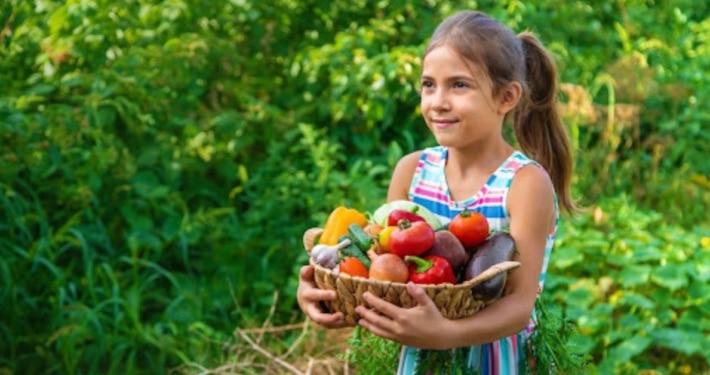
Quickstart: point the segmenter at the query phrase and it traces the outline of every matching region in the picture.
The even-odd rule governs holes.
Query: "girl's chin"
[[[438,144],[445,147],[453,147],[460,143],[463,140],[459,138],[461,137],[456,137],[451,134],[435,134],[435,138]]]

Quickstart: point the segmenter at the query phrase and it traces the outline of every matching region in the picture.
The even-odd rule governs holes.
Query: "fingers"
[[[306,265],[301,267],[299,275],[301,281],[314,281],[314,267],[310,265]]]
[[[314,278],[314,268],[309,265],[301,267],[298,291],[298,299],[316,302],[327,300],[334,300],[337,296],[334,290],[324,290],[317,287]]]
[[[336,299],[337,295],[335,291],[329,290],[322,290],[317,288],[304,286],[303,288],[299,288],[299,299],[310,302],[330,301]]]
[[[383,337],[391,339],[393,331],[397,329],[398,323],[394,320],[401,315],[401,308],[375,296],[366,291],[362,296],[371,307],[360,306],[356,307],[356,312],[361,318],[358,323],[373,333]]]
[[[343,313],[338,312],[333,314],[327,314],[323,313],[319,310],[308,316],[315,323],[327,328],[340,328],[345,327],[345,319],[343,319]]]
[[[388,328],[383,327],[389,324],[383,321],[383,317],[379,316],[375,312],[366,309],[361,306],[357,308],[365,310],[363,313],[359,313],[361,316],[361,318],[358,322],[358,324],[372,333],[383,338],[394,341],[398,341],[397,336],[392,333]]]
[[[314,277],[314,268],[310,265],[306,265],[301,268],[298,292],[299,298],[302,296],[309,300],[317,301],[326,300],[333,300],[338,296],[334,291],[321,289],[317,287]]]
[[[300,277],[298,291],[298,300],[301,301],[315,302],[332,300],[337,297],[335,291],[329,290],[324,290],[317,287],[314,278],[314,270],[313,266],[308,265],[301,267],[300,273]]]
[[[314,279],[314,270],[312,266],[308,265],[301,268],[299,275],[299,285],[297,293],[297,299],[300,307],[307,316],[317,324],[329,328],[339,328],[345,326],[343,314],[338,312],[333,314],[323,312],[321,305],[321,301],[328,301],[336,299],[337,295],[335,291],[319,289],[316,285]]]
[[[368,304],[386,315],[395,318],[402,312],[402,308],[377,297],[366,291],[363,295],[363,297]],[[431,299],[426,293],[422,287],[412,282],[407,282],[407,291],[419,307],[420,306],[429,306],[433,305],[433,301]]]
[[[401,308],[380,298],[377,297],[369,292],[363,293],[363,297],[370,307],[389,317],[393,319],[401,314]],[[357,307],[365,311],[372,311],[369,309],[365,309],[361,307]],[[376,316],[378,314],[372,313]]]
[[[335,298],[335,293],[331,291],[325,291],[315,290],[315,292],[326,292],[324,293],[313,293],[312,296],[322,298],[313,298],[305,297],[301,307],[305,314],[315,323],[328,328],[340,328],[345,326],[344,315],[340,312],[330,313],[324,312],[321,306],[321,301],[331,300]]]
[[[383,337],[393,339],[402,330],[401,326],[413,323],[407,321],[411,319],[417,319],[421,322],[422,314],[432,317],[434,316],[425,314],[438,313],[438,309],[422,287],[412,282],[407,284],[407,291],[412,297],[417,306],[412,308],[403,308],[375,296],[368,292],[364,293],[363,297],[370,307],[358,306],[355,311],[362,317],[359,324],[365,327],[372,332],[377,334]]]
[[[426,293],[422,287],[412,282],[407,282],[407,291],[416,303],[420,306],[428,306],[433,304],[433,302],[429,296]]]

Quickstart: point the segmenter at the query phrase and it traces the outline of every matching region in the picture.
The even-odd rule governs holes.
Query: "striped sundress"
[[[427,208],[439,218],[443,223],[447,223],[465,208],[482,213],[488,219],[491,230],[503,231],[508,230],[510,221],[506,207],[507,194],[513,178],[517,171],[529,164],[539,165],[519,151],[513,152],[491,176],[478,193],[462,201],[455,201],[451,199],[444,172],[448,153],[445,147],[439,146],[425,149],[416,168],[409,192],[409,199]],[[527,328],[516,335],[504,338],[494,342],[472,347],[468,352],[468,363],[470,372],[485,375],[513,375],[520,374],[519,367],[525,359],[525,343],[534,326],[532,318]],[[400,358],[397,375],[410,375],[415,373],[420,350],[410,347],[404,347]],[[540,292],[542,290],[550,253],[553,245],[557,222],[554,231],[548,235],[545,250],[543,267],[539,282]],[[555,209],[557,213],[557,203],[555,198]]]

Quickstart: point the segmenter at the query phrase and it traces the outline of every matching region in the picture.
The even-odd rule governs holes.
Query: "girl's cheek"
[[[430,106],[431,102],[431,96],[424,93],[422,93],[420,97],[420,106],[423,108]]]

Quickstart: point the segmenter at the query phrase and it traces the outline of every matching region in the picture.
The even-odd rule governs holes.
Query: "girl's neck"
[[[446,172],[448,176],[456,179],[469,179],[473,177],[483,175],[487,176],[491,174],[514,152],[514,148],[502,139],[500,142],[490,142],[484,145],[478,145],[464,149],[457,149],[449,148],[446,167]]]

